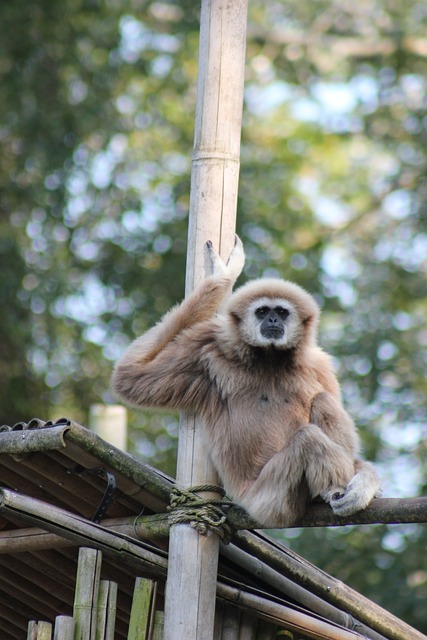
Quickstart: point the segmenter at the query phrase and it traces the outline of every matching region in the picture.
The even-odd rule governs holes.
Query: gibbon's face
[[[243,338],[247,343],[253,346],[264,347],[275,347],[279,349],[288,349],[297,345],[303,334],[303,327],[297,311],[295,307],[289,300],[277,298],[262,297],[252,302],[249,306],[240,326],[240,330]]]

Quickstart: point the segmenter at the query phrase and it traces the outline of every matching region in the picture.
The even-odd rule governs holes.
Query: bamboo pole
[[[324,620],[288,606],[282,603],[273,601],[251,593],[247,591],[219,583],[218,586],[218,596],[230,603],[235,603],[245,608],[250,610],[266,620],[275,621],[292,630],[300,633],[305,637],[321,640],[362,640],[367,636],[362,636],[358,632],[337,626]]]
[[[99,585],[98,597],[94,609],[94,614],[96,622],[95,627],[95,640],[105,640],[105,632],[107,620],[107,612],[109,589],[109,583],[105,580],[100,580]]]
[[[234,243],[238,182],[246,39],[247,0],[202,0],[201,12],[198,89],[192,169],[187,264],[186,293],[190,292],[204,277],[204,244],[210,239],[224,258],[228,258]],[[190,526],[180,524],[173,527],[170,534],[169,565],[166,592],[164,639],[169,640],[213,640],[216,580],[219,542],[215,535],[201,536]],[[201,438],[199,417],[194,416],[182,416],[178,448],[177,481],[182,487],[219,483]]]
[[[347,526],[361,524],[386,524],[423,523],[427,521],[427,497],[402,499],[377,499],[366,509],[346,518],[340,518],[333,513],[328,505],[313,505],[309,507],[306,516],[294,526],[312,527],[329,526]],[[8,554],[12,552],[33,551],[70,546],[76,544],[60,535],[47,532],[38,527],[26,528],[0,531],[0,554]],[[151,539],[159,541],[169,535],[169,514],[157,514],[152,516],[113,518],[102,520],[100,524],[103,528],[110,529],[120,534],[143,539]],[[229,521],[238,528],[258,528],[255,523],[236,509]],[[1,493],[0,495],[0,512],[1,510]]]
[[[75,625],[75,621],[73,617],[67,616],[57,616],[55,620],[54,635],[54,640],[74,640]]]
[[[339,580],[322,571],[290,549],[285,547],[276,541],[267,539],[261,535],[257,535],[247,532],[239,532],[234,538],[234,542],[242,549],[255,556],[279,572],[290,578],[298,584],[317,594],[335,606],[349,613],[368,627],[392,640],[426,640],[426,636],[378,605],[352,589]]]
[[[163,640],[164,622],[164,612],[160,610],[155,612],[154,621],[154,625],[151,640]]]
[[[102,554],[101,552],[95,549],[81,547],[79,551],[78,565],[76,579],[76,587],[73,614],[75,621],[75,640],[94,640],[96,628],[96,607],[98,600]]]
[[[5,489],[0,489],[0,513],[4,512],[13,518],[18,518],[23,521],[40,527],[65,538],[79,545],[89,545],[111,556],[119,557],[120,561],[135,568],[139,568],[144,574],[149,574],[154,577],[164,577],[166,573],[167,561],[160,550],[157,554],[148,549],[143,543],[117,532],[112,532],[97,524],[71,513],[38,500],[19,495],[15,492]]]
[[[117,582],[109,581],[108,599],[107,606],[107,617],[105,629],[105,637],[101,640],[114,640],[115,636],[115,627],[117,611],[117,606],[118,586]]]
[[[33,620],[32,620],[28,622],[27,633],[27,640],[37,640],[37,622]]]
[[[94,404],[90,406],[89,421],[90,429],[99,436],[119,449],[125,451],[127,447],[127,411],[125,407],[121,405],[112,405]]]
[[[150,579],[138,577],[135,582],[128,633],[128,640],[149,640],[149,635],[151,626],[151,622],[154,615],[153,608],[155,604],[156,592],[156,583]]]
[[[84,456],[88,456],[88,466],[101,462],[112,468],[118,475],[118,485],[126,494],[126,487],[120,487],[125,479],[145,489],[144,499],[152,510],[163,510],[169,501],[173,481],[160,472],[114,447],[91,431],[72,421],[68,421],[64,424],[35,430],[4,432],[0,434],[1,453],[20,456],[30,452],[39,451],[61,450],[64,454],[81,463]],[[336,516],[327,504],[310,504],[303,518],[293,526],[298,527],[343,526],[365,524],[427,523],[427,497],[422,497],[376,499],[365,509],[347,517]],[[143,516],[136,521],[135,530],[138,536],[143,537],[150,535],[159,537],[168,535],[168,514],[159,513],[153,516]],[[227,514],[231,524],[238,529],[258,529],[262,528],[240,507],[231,507]],[[129,526],[133,527],[134,517],[129,519]],[[0,554],[1,546],[2,531],[0,532]],[[124,518],[120,526],[125,526]]]

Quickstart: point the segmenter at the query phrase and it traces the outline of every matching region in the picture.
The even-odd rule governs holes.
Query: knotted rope
[[[168,510],[170,513],[170,524],[188,523],[202,535],[207,535],[209,531],[214,531],[219,537],[223,543],[228,544],[232,536],[235,531],[228,521],[226,516],[222,510],[225,505],[232,505],[229,501],[223,499],[225,495],[225,491],[221,488],[213,485],[200,485],[184,489],[175,487],[171,491],[170,503]],[[207,491],[221,494],[221,499],[200,497],[197,493]]]

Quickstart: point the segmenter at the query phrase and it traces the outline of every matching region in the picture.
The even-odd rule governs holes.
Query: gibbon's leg
[[[335,398],[327,393],[320,393],[314,399],[311,410],[310,421],[317,425],[338,444],[347,449],[354,459],[354,469],[351,480],[345,485],[332,485],[325,491],[319,493],[324,500],[330,504],[334,512],[338,515],[345,516],[356,512],[368,506],[372,499],[381,495],[380,480],[372,464],[356,458],[359,447],[358,437],[352,420]]]
[[[238,496],[234,496],[237,503],[241,505],[259,524],[270,528],[291,526],[302,517],[305,512],[309,497],[307,485],[304,480],[304,461],[301,448],[290,445],[273,456],[266,464],[255,481],[249,487]]]
[[[308,424],[299,428],[285,447],[271,458],[262,469],[258,477],[247,491],[236,497],[238,503],[242,505],[255,520],[268,527],[284,527],[292,525],[304,514],[308,499],[320,495],[330,487],[346,487],[354,472],[354,464],[352,458],[340,446],[335,443],[316,425]]]
[[[298,428],[286,446],[272,457],[263,468],[258,477],[246,491],[236,497],[236,501],[243,506],[256,521],[265,526],[272,527],[287,527],[293,525],[305,512],[308,500],[324,493],[331,487],[346,487],[354,473],[354,463],[352,457],[326,435],[317,425],[309,424]]]

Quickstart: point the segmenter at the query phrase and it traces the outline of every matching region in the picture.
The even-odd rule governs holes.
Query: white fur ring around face
[[[233,283],[236,281],[243,269],[245,262],[245,256],[242,242],[236,234],[235,239],[235,244],[226,264],[213,247],[211,240],[206,243],[206,247],[213,267],[213,275],[229,277]]]

